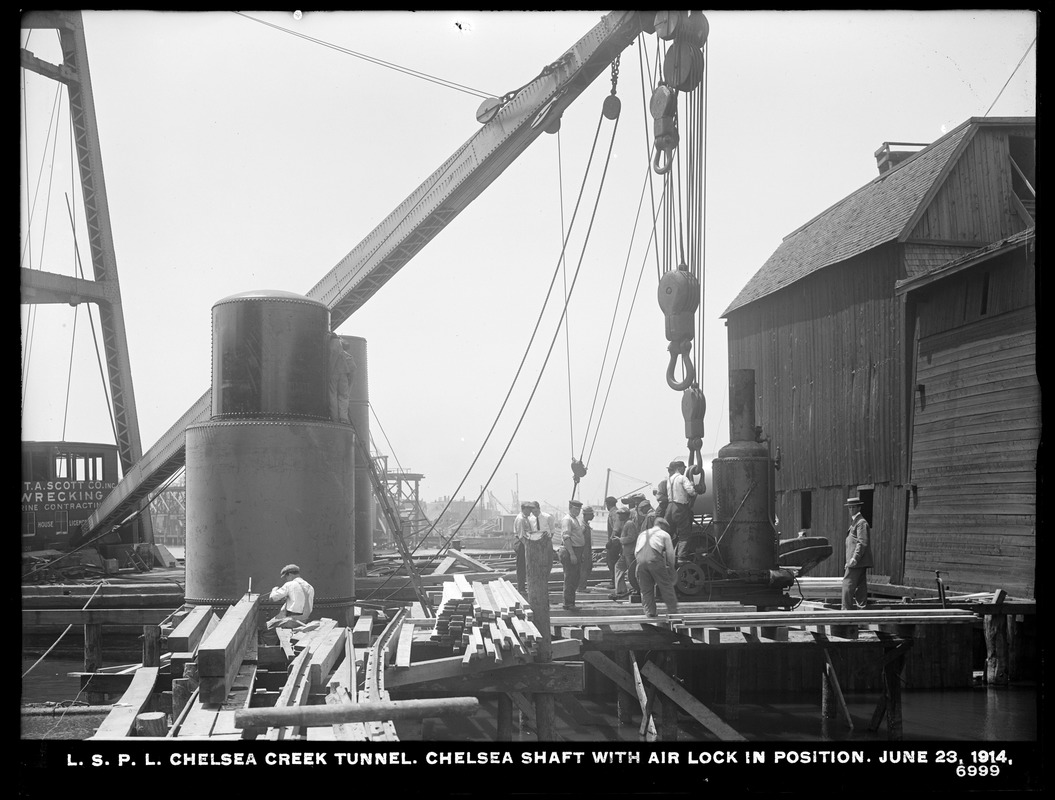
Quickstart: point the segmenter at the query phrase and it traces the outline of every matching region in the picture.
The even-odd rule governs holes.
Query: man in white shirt
[[[284,584],[272,589],[269,596],[271,602],[283,601],[282,609],[267,623],[268,630],[278,627],[296,628],[308,620],[313,608],[315,589],[300,576],[300,567],[291,563],[281,570],[280,577]]]
[[[676,559],[674,547],[669,532],[670,524],[666,519],[658,518],[654,526],[639,532],[635,548],[638,581],[641,587],[642,603],[646,616],[652,618],[657,617],[656,592],[657,588],[667,608],[667,614],[676,613],[678,608],[674,584]]]
[[[533,505],[531,501],[523,501],[521,505],[521,510],[513,522],[514,538],[514,548],[516,559],[516,566],[517,586],[520,593],[525,595],[526,587],[526,543],[532,533],[537,532],[538,528],[537,520],[532,516]]]
[[[568,610],[574,610],[576,590],[579,582],[579,573],[581,566],[583,545],[585,541],[582,523],[578,518],[583,505],[581,501],[571,500],[568,505],[568,513],[562,518],[561,527],[562,546],[559,557],[563,567],[564,576],[563,589],[563,609]]]
[[[671,533],[675,542],[686,542],[690,534],[693,516],[692,508],[696,495],[695,485],[685,474],[685,463],[680,460],[674,460],[668,466],[667,495],[669,500],[666,518],[671,524]]]

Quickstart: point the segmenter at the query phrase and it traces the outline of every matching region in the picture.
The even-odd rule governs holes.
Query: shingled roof
[[[899,237],[962,143],[977,129],[977,119],[972,118],[927,147],[859,189],[785,238],[777,249],[749,281],[721,316],[726,317],[733,311],[787,286],[822,268],[845,260]]]

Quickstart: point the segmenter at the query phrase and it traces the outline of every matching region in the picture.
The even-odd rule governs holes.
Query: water
[[[1037,737],[1037,689],[1032,684],[992,689],[984,687],[952,691],[906,690],[902,693],[903,738],[907,741],[1034,741]],[[750,741],[820,741],[826,738],[844,742],[885,741],[887,737],[885,719],[875,733],[867,730],[878,696],[849,694],[846,698],[855,729],[850,732],[840,714],[828,724],[827,738],[821,730],[820,697],[802,696],[779,702],[742,702],[737,720],[726,720]],[[579,697],[579,706],[589,712],[590,719],[575,719],[576,715],[558,707],[558,732],[568,741],[638,741],[637,716],[633,725],[618,725],[614,701],[602,696]],[[84,668],[80,659],[47,658],[22,683],[22,703],[83,701],[78,679],[66,675]],[[480,712],[473,718],[451,723],[451,728],[430,720],[421,731],[406,731],[406,737],[436,740],[494,741],[496,712],[494,701],[485,698]],[[70,730],[55,727],[55,720],[23,718],[23,738],[83,738],[91,734],[100,719],[89,717],[65,721]],[[683,713],[678,727],[682,741],[706,741],[714,738]],[[534,741],[534,733],[522,727],[516,737],[521,741]],[[37,657],[23,657],[22,673],[32,665]],[[725,709],[719,704],[711,708],[725,719]]]

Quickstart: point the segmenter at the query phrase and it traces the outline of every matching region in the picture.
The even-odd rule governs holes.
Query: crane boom
[[[523,88],[369,234],[308,292],[308,296],[325,304],[331,312],[331,329],[336,329],[465,208],[543,132],[542,120],[558,117],[643,30],[640,11],[612,11],[536,79]],[[113,526],[135,511],[139,504],[185,464],[185,428],[209,420],[211,405],[211,388],[143,455],[85,523],[81,531],[81,539]]]

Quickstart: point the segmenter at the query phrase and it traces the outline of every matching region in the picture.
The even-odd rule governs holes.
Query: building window
[[[812,528],[812,490],[804,490],[800,492],[800,529],[804,530],[808,530]]]

